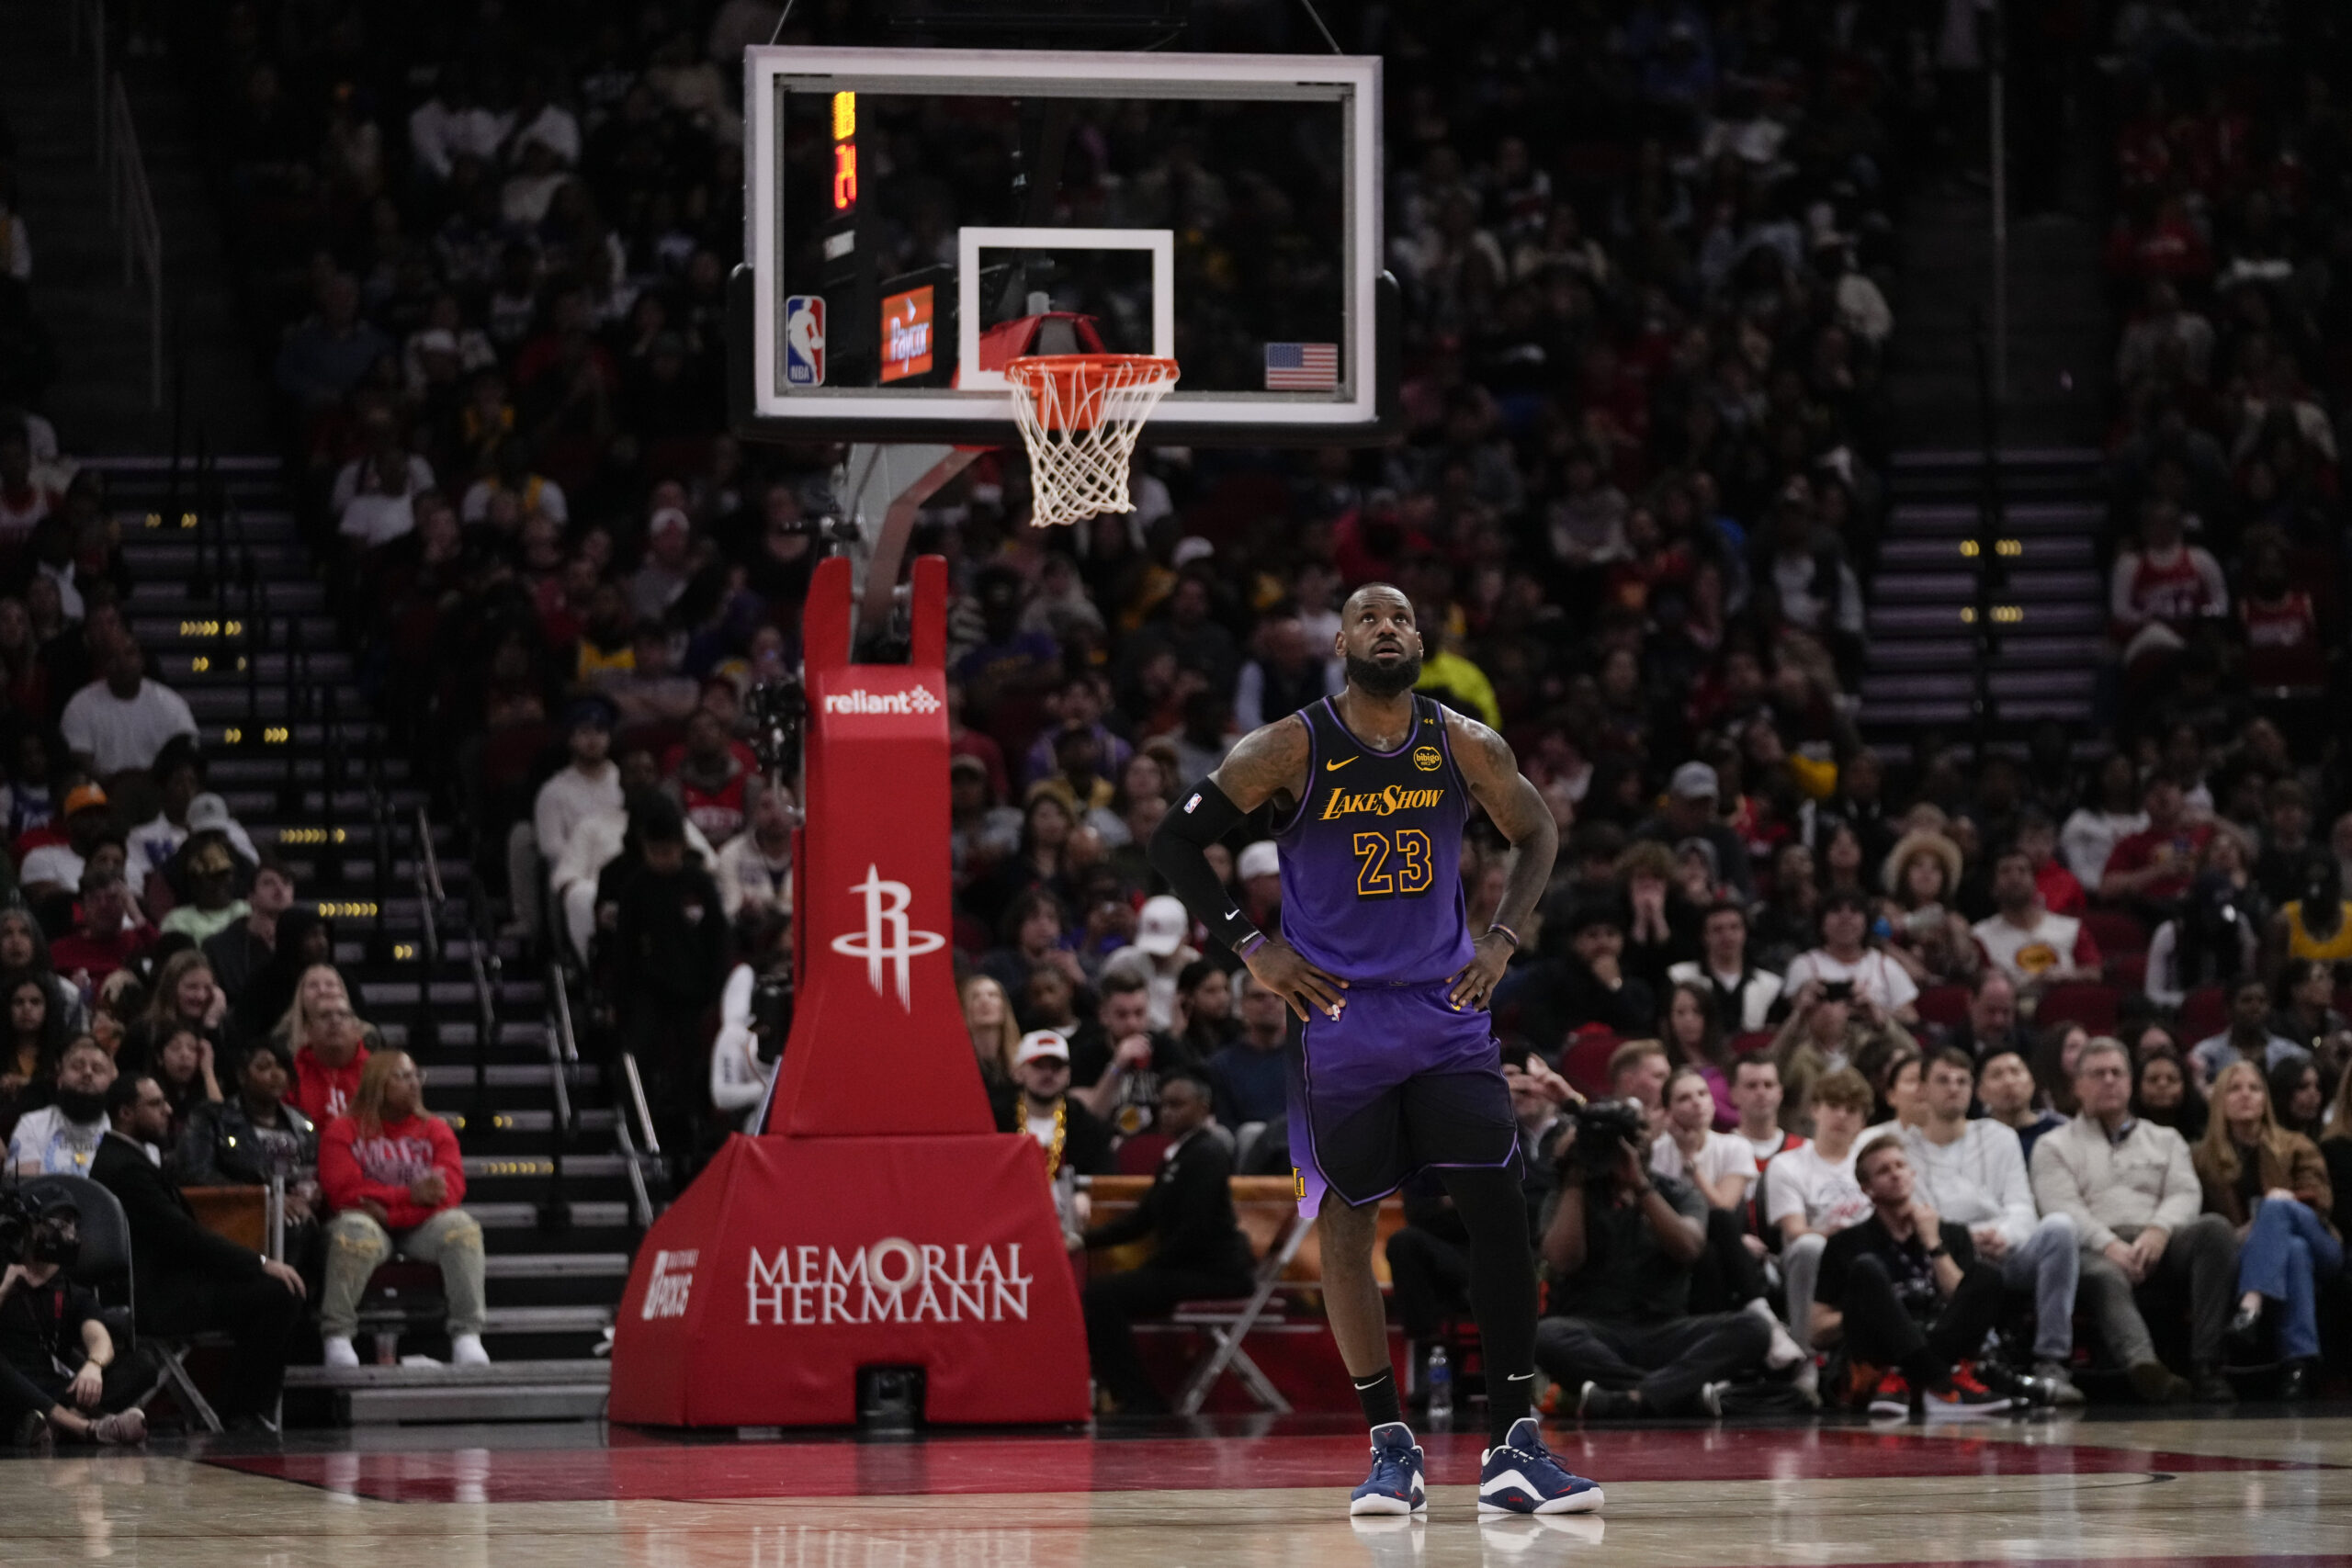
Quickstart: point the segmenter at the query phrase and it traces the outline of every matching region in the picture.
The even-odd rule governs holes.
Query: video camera
[[[1622,1144],[1629,1142],[1640,1148],[1646,1132],[1646,1118],[1640,1102],[1630,1100],[1596,1100],[1573,1108],[1569,1114],[1576,1134],[1558,1156],[1565,1173],[1569,1168],[1588,1177],[1613,1172],[1622,1157]]]

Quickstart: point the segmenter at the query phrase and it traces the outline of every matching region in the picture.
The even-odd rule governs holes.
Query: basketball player
[[[1374,583],[1346,600],[1335,649],[1346,661],[1344,692],[1247,735],[1216,772],[1163,818],[1149,857],[1191,911],[1242,958],[1258,982],[1286,999],[1306,1025],[1290,1058],[1289,1121],[1300,1210],[1318,1226],[1329,1319],[1372,1429],[1372,1474],[1352,1495],[1351,1513],[1410,1515],[1424,1509],[1422,1452],[1403,1419],[1372,1261],[1378,1202],[1420,1168],[1438,1170],[1471,1236],[1471,1292],[1488,1378],[1490,1429],[1479,1491],[1481,1514],[1589,1512],[1602,1505],[1600,1487],[1564,1470],[1544,1448],[1531,1403],[1537,1304],[1512,1107],[1486,1009],[1552,868],[1557,835],[1547,809],[1497,733],[1415,694],[1423,651],[1409,600],[1395,587]],[[1272,803],[1283,893],[1280,934],[1257,931],[1222,888],[1204,852],[1250,812]],[[1517,850],[1495,925],[1473,936],[1459,872],[1461,838],[1473,797]]]

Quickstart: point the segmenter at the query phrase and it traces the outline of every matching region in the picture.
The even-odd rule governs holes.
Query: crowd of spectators
[[[2016,754],[1874,753],[1853,724],[1886,444],[1880,384],[1901,192],[1934,170],[1946,46],[1913,8],[1618,4],[1553,9],[1498,0],[1472,26],[1430,4],[1335,9],[1343,38],[1386,58],[1388,263],[1404,289],[1404,434],[1378,451],[1147,453],[1127,513],[1034,533],[1019,460],[988,459],[933,501],[917,542],[949,558],[953,856],[964,1005],[1000,1116],[1080,1171],[1153,1168],[1170,1100],[1242,1170],[1283,1170],[1282,1008],[1170,907],[1141,850],[1162,813],[1246,731],[1333,692],[1338,602],[1374,578],[1407,591],[1429,644],[1422,687],[1502,730],[1563,830],[1555,885],[1495,1009],[1530,1122],[1531,1234],[1555,1269],[1556,1318],[1587,1323],[1710,1303],[1706,1345],[1810,1388],[1811,1349],[1845,1345],[1858,1398],[1993,1405],[1963,1341],[2021,1304],[2020,1369],[2053,1398],[2092,1347],[2057,1343],[2061,1274],[2097,1303],[2100,1353],[2150,1397],[2221,1393],[2225,1332],[2266,1333],[2304,1368],[2297,1279],[2325,1293],[2327,1249],[2267,1212],[2282,1192],[2324,1221],[2319,1171],[2352,1154],[2335,966],[2352,960],[2352,782],[2284,708],[2324,685],[2334,562],[2334,104],[2319,73],[2294,96],[2218,88],[2204,115],[2167,113],[2182,51],[2135,39],[2115,268],[2146,307],[2119,345],[2115,696],[2091,770],[2055,728]],[[737,53],[779,20],[763,4],[279,8],[220,0],[190,39],[218,91],[217,164],[315,520],[369,642],[369,682],[469,821],[518,933],[591,970],[684,1176],[772,1070],[754,1001],[789,944],[791,800],[745,747],[747,689],[797,668],[799,616],[837,448],[744,448],[723,430],[723,288],[742,233]],[[1724,1397],[1713,1375],[1645,1385],[1646,1348],[1583,1329],[1560,1380],[1595,1415]],[[1558,1174],[1556,1117],[1571,1088],[1632,1090],[1650,1119],[1635,1159]],[[298,1081],[350,1096],[356,1020],[286,984]],[[1254,832],[1227,857],[1233,897],[1263,928],[1280,918],[1276,857]],[[1506,874],[1499,840],[1476,830],[1463,863],[1473,922],[1491,913]],[[2207,1108],[2241,1059],[2261,1066],[2271,1122]],[[851,7],[808,6],[786,39],[850,40]],[[1641,1278],[1580,1311],[1576,1282],[1607,1257]],[[1276,28],[1272,1],[1217,8],[1240,35]],[[2189,1321],[2138,1289],[2178,1279],[2196,1303]],[[1964,1069],[1971,1098],[1957,1119],[1925,1107]],[[1198,241],[1212,261],[1249,237],[1211,221]],[[2109,1099],[2108,1038],[2124,1041],[2125,1104]],[[1157,178],[1150,147],[1106,177]]]

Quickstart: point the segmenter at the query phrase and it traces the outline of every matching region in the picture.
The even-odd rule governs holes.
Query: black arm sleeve
[[[1212,779],[1203,779],[1184,799],[1164,815],[1148,845],[1148,860],[1193,917],[1203,922],[1216,938],[1237,951],[1260,931],[1238,908],[1206,860],[1205,849],[1244,818],[1244,814]]]

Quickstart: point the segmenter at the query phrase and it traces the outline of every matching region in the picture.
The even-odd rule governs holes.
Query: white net
[[[1138,429],[1179,376],[1175,360],[1139,355],[1046,355],[1012,359],[1003,373],[1012,387],[1016,416],[1032,467],[1033,525],[1067,525],[1103,513],[1133,511],[1127,480]]]

